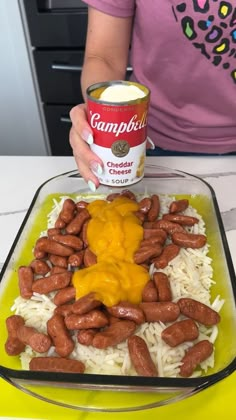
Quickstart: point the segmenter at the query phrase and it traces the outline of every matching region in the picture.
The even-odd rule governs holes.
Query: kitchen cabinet
[[[80,79],[83,60],[87,26],[87,7],[82,1],[76,0],[23,0],[23,4],[26,29],[28,33],[29,43],[29,50],[32,61],[32,65],[34,69],[35,81],[38,87],[39,100],[43,116],[47,131],[48,139],[50,146],[51,154],[55,156],[64,155],[72,155],[72,151],[69,143],[69,132],[71,125],[69,117],[69,111],[75,105],[83,101],[80,85]]]
[[[21,0],[23,4],[24,19],[29,42],[29,52],[31,57],[35,83],[38,89],[38,97],[43,118],[47,131],[48,141],[50,146],[51,154],[55,156],[68,155],[72,155],[72,150],[69,143],[69,132],[71,125],[69,116],[69,112],[72,107],[77,104],[83,102],[80,80],[84,56],[87,28],[87,19],[88,9],[86,4],[79,0]],[[127,69],[127,77],[131,74],[132,69],[129,65]]]

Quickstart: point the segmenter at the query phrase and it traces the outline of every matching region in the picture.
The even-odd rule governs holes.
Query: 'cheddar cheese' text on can
[[[126,81],[111,81],[92,85],[87,90],[87,100],[88,120],[93,131],[94,142],[91,146],[92,151],[98,155],[102,160],[104,164],[104,170],[102,175],[97,175],[100,183],[112,186],[128,186],[141,180],[144,175],[144,168],[146,152],[147,128],[147,122],[150,93],[148,88],[138,83]]]

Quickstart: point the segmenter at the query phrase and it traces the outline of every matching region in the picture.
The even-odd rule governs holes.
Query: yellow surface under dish
[[[192,397],[174,404],[147,410],[143,410],[135,412],[117,413],[104,413],[86,412],[69,409],[44,402],[36,398],[30,396],[15,388],[11,385],[0,379],[0,393],[1,397],[0,408],[0,417],[4,418],[9,417],[46,420],[134,420],[146,420],[144,419],[154,420],[158,419],[167,420],[179,419],[184,420],[214,419],[215,420],[230,419],[234,418],[235,406],[236,372],[224,380]],[[129,393],[125,398],[129,399]]]

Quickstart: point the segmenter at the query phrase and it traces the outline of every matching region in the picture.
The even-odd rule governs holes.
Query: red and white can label
[[[92,151],[98,155],[102,160],[104,164],[104,169],[103,174],[97,177],[101,184],[113,186],[123,186],[130,185],[137,182],[143,178],[146,152],[147,122],[149,99],[149,93],[148,89],[144,87],[148,93],[144,98],[124,103],[106,103],[88,95],[88,119],[93,132],[94,142],[91,146]],[[123,82],[127,84],[133,82]],[[97,88],[101,90],[101,85]]]

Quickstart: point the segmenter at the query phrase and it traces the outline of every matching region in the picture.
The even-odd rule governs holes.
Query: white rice
[[[210,259],[207,255],[209,246],[207,243],[202,249],[182,249],[177,257],[164,269],[159,271],[164,272],[169,278],[174,302],[181,297],[190,297],[208,305],[219,312],[225,301],[218,296],[212,304],[210,290],[213,283],[213,272]],[[185,351],[199,341],[207,339],[214,344],[218,334],[218,326],[206,327],[199,323],[199,338],[193,342],[186,342],[172,349],[161,338],[161,332],[170,324],[156,323],[145,323],[138,327],[135,333],[146,341],[151,355],[158,368],[159,377],[179,377],[179,370]],[[102,350],[79,344],[74,334],[75,347],[70,357],[84,362],[86,367],[86,373],[91,373],[115,375],[137,375],[132,367],[127,346],[127,342]],[[33,297],[28,300],[17,297],[12,308],[13,313],[20,315],[25,319],[26,325],[35,327],[40,331],[46,333],[46,323],[54,313],[55,305],[52,300],[55,292],[47,296],[34,293]],[[188,229],[189,232],[205,234],[205,225],[203,219],[191,206],[182,214],[190,215],[199,218],[199,223]],[[62,196],[59,201],[54,200],[54,206],[48,217],[48,228],[53,227],[64,202],[67,196]],[[40,356],[27,345],[25,350],[20,357],[23,369],[29,369],[29,363],[32,357]],[[209,368],[214,366],[214,353],[201,364],[199,369],[193,373],[193,377],[199,376]],[[161,215],[169,212],[169,206],[174,198],[164,195],[160,195]],[[57,356],[53,346],[46,355]],[[87,201],[105,197],[100,195],[96,197],[92,196],[91,200],[86,197]],[[151,275],[156,269],[152,265],[150,271]],[[83,200],[85,197],[77,197],[76,201]]]

